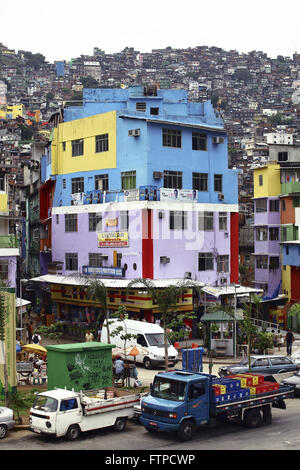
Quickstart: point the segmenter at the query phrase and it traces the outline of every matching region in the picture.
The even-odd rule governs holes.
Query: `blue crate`
[[[240,390],[241,388],[241,384],[240,380],[229,378],[223,378],[222,376],[220,383],[226,385],[226,389],[229,391],[233,391]]]
[[[204,348],[200,347],[199,348],[183,349],[182,350],[182,370],[193,372],[202,372],[203,370],[203,364],[202,357],[204,350]]]

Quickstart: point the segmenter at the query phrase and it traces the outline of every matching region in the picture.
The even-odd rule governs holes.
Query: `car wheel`
[[[243,421],[246,427],[252,428],[257,427],[261,424],[262,420],[261,412],[257,409],[251,409],[245,411]]]
[[[71,425],[68,430],[66,436],[68,440],[76,440],[78,438],[80,434],[80,430],[79,426],[75,425]]]
[[[7,435],[7,426],[3,424],[1,424],[0,427],[0,439],[2,439],[6,437]]]
[[[178,434],[178,436],[179,440],[183,441],[187,441],[192,439],[195,433],[195,426],[193,422],[188,420],[186,420],[181,424],[177,434]]]
[[[145,368],[149,370],[150,368],[151,370],[152,364],[152,363],[149,357],[145,357],[143,363]]]
[[[114,430],[118,432],[122,432],[125,429],[126,425],[126,418],[124,418],[120,417],[122,418],[117,418],[114,425]]]

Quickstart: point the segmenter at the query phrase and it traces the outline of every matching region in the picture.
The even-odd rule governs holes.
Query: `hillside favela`
[[[271,58],[263,51],[240,52],[202,45],[187,49],[163,48],[145,52],[129,47],[110,55],[96,45],[90,54],[48,63],[42,52],[10,49],[10,45],[0,43],[0,439],[5,449],[50,449],[56,436],[55,448],[75,449],[177,449],[185,441],[192,441],[190,449],[208,449],[214,439],[214,448],[248,449],[250,439],[255,449],[270,449],[271,433],[292,433],[271,448],[300,448],[297,393],[300,389],[300,148],[300,54]],[[138,465],[133,452],[126,462],[112,453],[110,463]],[[196,454],[186,463],[195,464]]]

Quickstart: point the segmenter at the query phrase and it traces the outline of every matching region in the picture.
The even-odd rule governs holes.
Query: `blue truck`
[[[237,420],[248,427],[254,427],[264,424],[271,424],[272,420],[271,407],[285,409],[286,405],[284,399],[293,398],[294,394],[293,387],[280,385],[277,390],[250,396],[241,392],[238,399],[237,394],[228,394],[228,400],[218,400],[215,394],[214,385],[218,379],[216,376],[199,372],[191,372],[178,370],[163,373],[159,373],[155,376],[154,381],[150,388],[150,392],[141,402],[141,414],[139,420],[149,432],[161,431],[176,432],[179,439],[185,441],[192,439],[197,428],[202,425],[215,424],[217,419],[226,420]]]

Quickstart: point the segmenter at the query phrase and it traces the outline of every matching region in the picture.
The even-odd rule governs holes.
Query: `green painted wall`
[[[46,346],[48,353],[48,391],[56,387],[61,388],[73,389],[76,391],[103,388],[113,385],[112,362],[112,349],[116,346],[97,342],[89,342],[87,343],[80,343]]]

